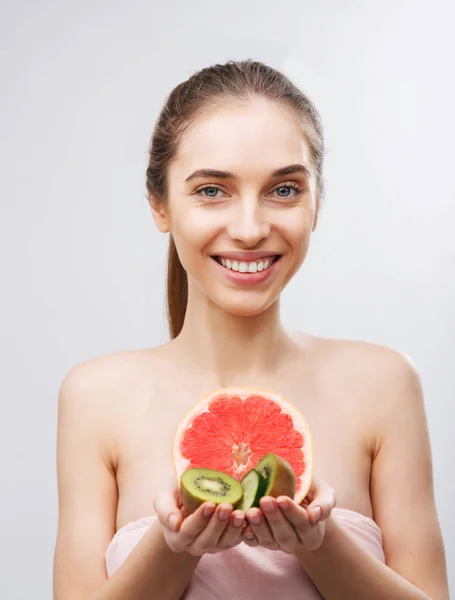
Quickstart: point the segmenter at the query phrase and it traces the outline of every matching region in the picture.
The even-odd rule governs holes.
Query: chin
[[[266,311],[276,300],[276,298],[259,299],[248,298],[242,297],[230,300],[226,297],[221,300],[214,298],[211,299],[219,308],[230,315],[237,317],[254,317]]]

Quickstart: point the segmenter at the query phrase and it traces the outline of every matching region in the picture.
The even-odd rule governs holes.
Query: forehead
[[[197,168],[212,168],[229,169],[239,176],[268,173],[277,168],[286,164],[301,163],[311,169],[310,152],[303,135],[302,122],[291,108],[277,102],[265,99],[255,99],[241,104],[225,100],[205,111],[183,134],[179,150],[170,169],[171,173],[184,177]]]

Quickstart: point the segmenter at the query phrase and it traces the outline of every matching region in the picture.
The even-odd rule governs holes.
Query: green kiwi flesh
[[[263,457],[255,467],[255,469],[266,481],[266,488],[263,495],[266,496],[278,497],[282,495],[289,496],[292,500],[295,496],[296,484],[295,474],[290,464],[283,458],[273,453],[269,453]]]
[[[241,483],[236,480],[228,474],[215,470],[200,468],[187,469],[181,476],[180,481],[180,495],[183,505],[189,513],[194,512],[199,506],[205,502],[212,502],[216,504],[229,503],[235,508],[242,499],[244,491]]]
[[[260,507],[259,500],[263,496],[267,486],[267,482],[261,474],[254,469],[253,469],[244,476],[240,482],[244,490],[243,498],[237,508],[246,513],[251,507]]]

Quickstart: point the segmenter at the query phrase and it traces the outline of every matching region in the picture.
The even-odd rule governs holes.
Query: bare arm
[[[160,524],[157,520],[144,536],[130,555],[109,580],[94,596],[90,596],[90,600],[150,600],[176,600],[180,599],[191,578],[200,558],[192,556],[186,553],[175,553],[170,550],[165,541]]]
[[[383,426],[380,434],[377,454],[373,463],[371,481],[373,509],[377,521],[383,532],[384,548],[388,566],[394,571],[436,600],[449,598],[444,545],[435,502],[431,449],[422,388],[420,378],[413,364],[405,357],[393,354],[389,370],[390,378],[384,393],[388,393],[384,414]]]
[[[381,349],[381,354],[376,357],[379,369],[384,373],[375,393],[378,406],[378,450],[373,464],[371,480],[371,493],[375,518],[382,530],[386,560],[386,566],[370,554],[343,526],[333,515],[328,519],[325,540],[317,551],[300,553],[298,558],[322,594],[326,599],[373,600],[448,600],[449,596],[444,547],[435,506],[430,446],[420,380],[413,366],[403,357],[387,349]]]
[[[105,551],[115,532],[117,500],[117,488],[112,458],[114,448],[109,437],[112,433],[109,429],[109,402],[115,387],[112,377],[116,367],[109,363],[111,357],[86,363],[76,368],[65,378],[59,393],[58,437],[57,446],[58,463],[59,519],[54,561],[54,600],[154,600],[176,600],[181,597],[200,559],[185,552],[175,553],[168,548],[158,521],[154,524],[118,570],[108,580],[105,565]]]

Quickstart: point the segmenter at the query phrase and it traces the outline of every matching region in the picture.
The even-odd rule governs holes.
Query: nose
[[[267,219],[265,213],[264,208],[259,205],[257,199],[250,197],[241,199],[237,204],[227,227],[228,235],[235,241],[249,247],[253,247],[259,244],[263,239],[267,238],[270,232],[270,224]]]

